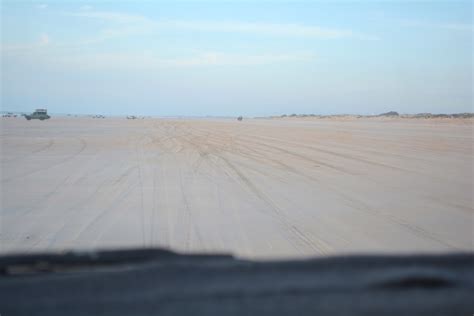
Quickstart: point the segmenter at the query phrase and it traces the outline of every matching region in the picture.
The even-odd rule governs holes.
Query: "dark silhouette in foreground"
[[[0,257],[0,312],[7,315],[358,315],[471,315],[474,310],[474,255],[468,254],[413,256],[347,256],[300,260],[258,262],[238,259],[225,255],[183,255],[160,249],[140,249],[116,251],[8,256]]]

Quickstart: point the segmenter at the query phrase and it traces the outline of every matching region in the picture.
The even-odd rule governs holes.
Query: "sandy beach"
[[[109,118],[103,119],[54,117],[47,121],[28,121],[22,118],[1,118],[1,211],[0,252],[4,253],[52,250],[139,247],[164,247],[183,252],[225,252],[248,258],[289,258],[356,253],[414,253],[473,251],[473,126],[470,120],[364,119],[343,120],[245,119],[241,122],[229,119],[139,119]]]

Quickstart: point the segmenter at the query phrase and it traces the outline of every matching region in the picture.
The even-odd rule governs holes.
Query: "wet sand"
[[[287,258],[356,253],[412,253],[473,251],[473,126],[470,120],[364,119],[344,120],[252,119],[241,121],[222,119],[160,119],[128,120],[121,118],[94,119],[90,118],[53,118],[48,121],[27,121],[22,118],[2,118],[1,123],[1,209],[0,253],[52,250],[155,246],[186,252],[229,252],[245,258]]]

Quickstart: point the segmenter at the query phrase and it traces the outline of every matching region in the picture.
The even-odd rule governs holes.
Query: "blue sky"
[[[473,5],[470,1],[150,1],[2,1],[1,58],[1,110],[27,111],[46,106],[51,112],[156,115],[245,115],[254,116],[293,113],[336,114],[345,113],[371,114],[394,110],[405,113],[429,112],[438,113],[473,112]]]

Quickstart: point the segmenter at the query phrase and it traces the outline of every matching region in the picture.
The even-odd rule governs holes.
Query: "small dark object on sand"
[[[242,121],[243,119],[242,115],[241,117],[240,115],[237,119],[238,121]]]

